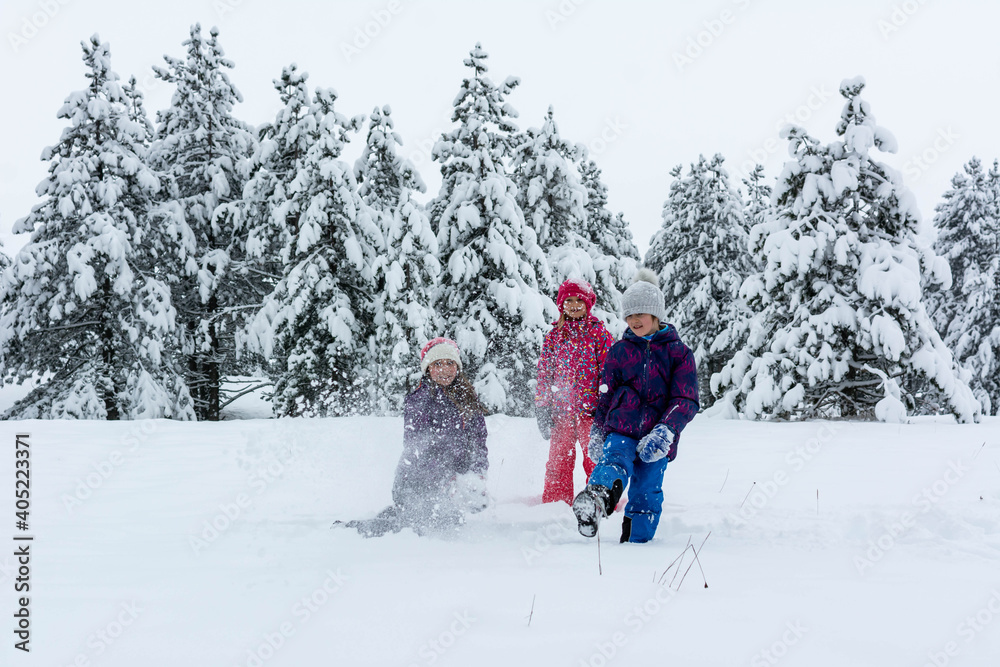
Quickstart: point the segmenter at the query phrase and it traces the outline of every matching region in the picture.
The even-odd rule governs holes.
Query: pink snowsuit
[[[597,401],[602,368],[606,354],[615,341],[602,322],[589,313],[595,297],[588,284],[567,281],[560,289],[558,303],[561,310],[564,299],[570,296],[580,296],[587,305],[587,316],[576,320],[565,318],[561,327],[555,327],[545,336],[538,368],[535,404],[540,407],[548,407],[552,410],[553,426],[543,492],[543,502],[565,501],[569,505],[573,499],[573,475],[577,442],[582,446],[584,470],[589,476],[595,465],[587,453],[589,434]],[[566,291],[567,282],[572,286]],[[584,285],[585,291],[578,293]]]

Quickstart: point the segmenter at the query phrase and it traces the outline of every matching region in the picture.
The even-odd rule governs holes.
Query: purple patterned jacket
[[[601,393],[593,422],[607,434],[613,432],[639,440],[646,435],[658,424],[664,424],[677,435],[668,452],[667,461],[675,459],[681,431],[699,410],[699,402],[697,373],[693,352],[681,342],[674,326],[664,325],[649,341],[636,336],[629,329],[609,351],[603,367]]]
[[[404,405],[404,447],[396,472],[393,493],[394,502],[405,507],[416,497],[433,495],[457,474],[474,473],[485,474],[488,468],[487,431],[484,416],[478,415],[466,424],[457,407],[438,386],[425,378],[416,390],[406,397]]]

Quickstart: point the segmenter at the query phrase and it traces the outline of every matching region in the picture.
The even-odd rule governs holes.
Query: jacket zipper
[[[646,349],[644,354],[643,377],[644,391],[648,394],[649,388],[649,365],[651,353],[651,339],[646,342]]]

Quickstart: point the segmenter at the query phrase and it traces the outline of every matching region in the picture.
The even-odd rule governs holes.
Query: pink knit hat
[[[420,354],[421,358],[421,371],[426,374],[429,365],[435,361],[443,359],[451,360],[457,364],[459,370],[463,369],[459,349],[457,343],[450,339],[443,337],[437,337],[428,341],[422,349]]]
[[[570,297],[577,297],[584,301],[588,316],[596,300],[596,295],[593,289],[589,283],[581,279],[568,279],[560,286],[557,296],[557,306],[561,314],[566,299]]]

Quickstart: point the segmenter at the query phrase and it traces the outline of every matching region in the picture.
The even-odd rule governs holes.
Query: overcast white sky
[[[0,5],[0,129],[0,236],[9,255],[28,239],[10,235],[10,226],[37,202],[33,189],[47,172],[39,153],[58,140],[64,124],[55,115],[67,93],[85,87],[79,42],[96,32],[111,45],[113,67],[124,79],[133,73],[143,82],[151,115],[169,103],[170,87],[152,78],[149,68],[166,53],[179,57],[191,23],[220,27],[220,41],[236,68],[229,75],[245,97],[235,113],[253,126],[272,119],[278,103],[272,82],[291,61],[310,74],[310,85],[332,87],[340,94],[340,112],[351,115],[370,112],[373,106],[389,103],[407,155],[418,165],[432,196],[440,183],[436,164],[429,161],[429,146],[450,124],[451,103],[466,72],[461,61],[478,40],[490,54],[490,74],[496,82],[514,74],[523,80],[509,100],[520,112],[520,127],[538,126],[551,103],[563,137],[590,145],[609,187],[611,209],[624,212],[642,252],[658,227],[672,167],[720,151],[736,179],[756,161],[763,161],[771,181],[788,155],[776,132],[791,117],[823,141],[831,141],[843,101],[837,93],[840,80],[862,74],[867,80],[866,97],[878,121],[897,136],[900,153],[885,160],[902,170],[928,222],[951,177],[974,154],[987,163],[1000,156],[1000,125],[997,118],[1000,6],[996,2],[741,0],[676,1],[570,0],[304,2],[300,0],[175,0],[169,3],[134,0],[4,0]]]

